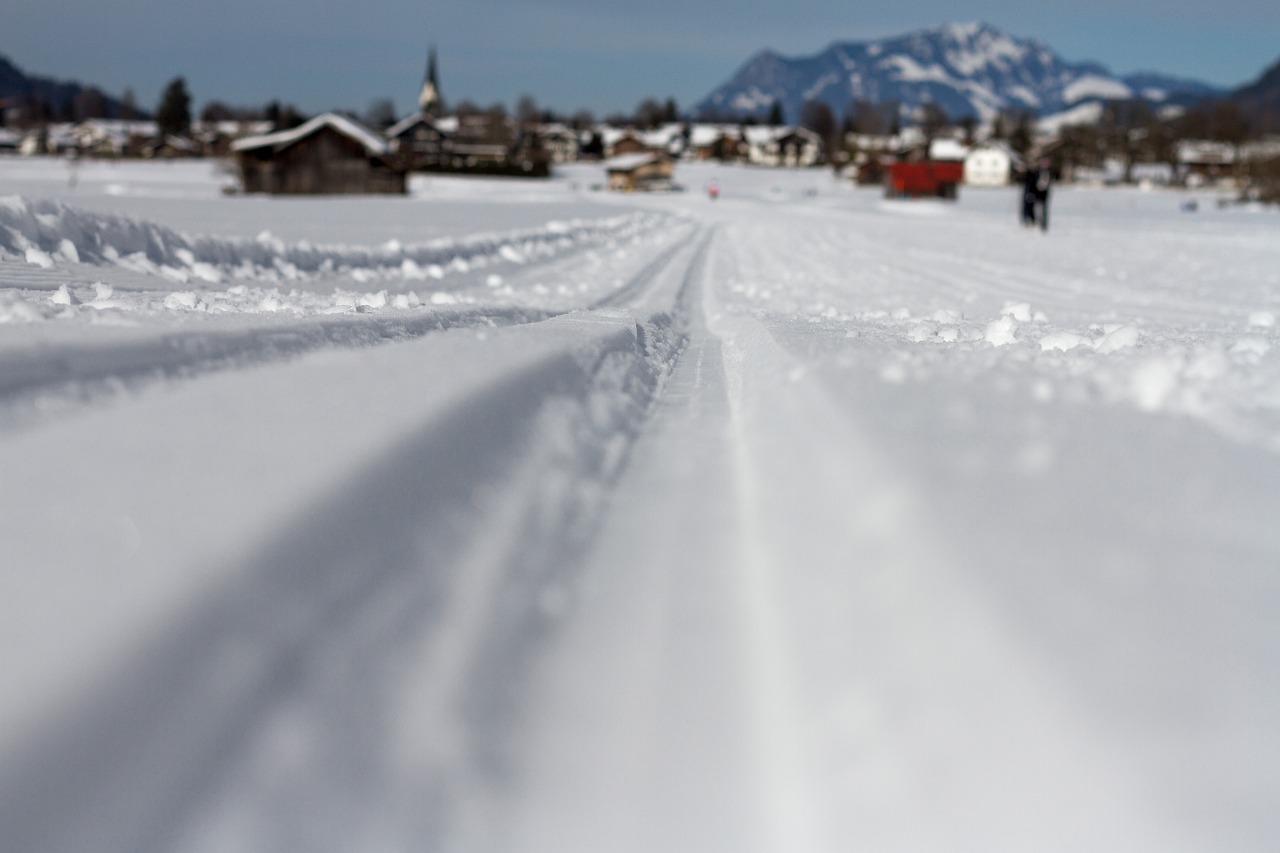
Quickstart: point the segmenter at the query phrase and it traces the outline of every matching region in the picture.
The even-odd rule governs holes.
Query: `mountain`
[[[1280,132],[1280,60],[1260,75],[1258,80],[1237,90],[1231,94],[1231,99],[1241,106],[1259,128],[1265,132]]]
[[[705,116],[764,115],[777,99],[789,120],[796,120],[806,100],[822,100],[842,115],[856,99],[879,103],[898,102],[904,110],[912,110],[931,100],[953,117],[972,116],[986,119],[1005,109],[1022,109],[1047,116],[1089,100],[1141,97],[1157,104],[1185,104],[1222,92],[1209,84],[1149,72],[1121,78],[1097,63],[1068,63],[1040,41],[1016,38],[984,23],[945,25],[879,41],[835,43],[814,57],[788,58],[766,50],[749,60],[734,76],[695,106],[694,112]]]
[[[90,105],[84,98],[91,99],[94,111],[104,113],[98,117],[119,118],[126,112],[126,105],[121,101],[105,94],[95,87],[85,85],[75,81],[62,81],[40,76],[29,75],[4,56],[0,54],[0,102],[10,101],[12,106],[17,106],[34,97],[44,102],[54,116],[73,113],[77,98],[81,98],[84,105]],[[135,113],[141,118],[143,113],[135,109]]]

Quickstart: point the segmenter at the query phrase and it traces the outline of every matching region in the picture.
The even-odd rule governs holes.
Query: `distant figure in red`
[[[709,198],[713,201],[717,199],[719,194],[719,188],[717,182],[712,181],[708,187]]]

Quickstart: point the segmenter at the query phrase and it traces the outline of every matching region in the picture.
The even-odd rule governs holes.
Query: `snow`
[[[592,191],[600,165],[567,166],[551,181],[415,179],[409,199],[224,198],[209,164],[85,164],[73,190],[62,162],[2,160],[0,301],[0,839],[21,850],[1136,850],[1273,849],[1280,837],[1272,801],[1280,758],[1280,649],[1273,626],[1280,601],[1280,330],[1280,212],[1204,203],[1187,217],[1179,191],[1056,187],[1049,232],[1017,227],[1017,188],[963,189],[956,203],[891,201],[820,172],[682,163],[682,180],[722,191],[637,198]]]
[[[1129,86],[1115,79],[1092,74],[1085,74],[1072,81],[1063,88],[1063,103],[1071,104],[1087,98],[1112,99],[1123,99],[1133,97],[1133,91]]]
[[[361,144],[371,154],[385,155],[389,149],[385,139],[351,119],[334,113],[324,113],[294,128],[260,136],[247,137],[233,141],[232,146],[233,151],[243,151],[266,147],[282,149],[314,133],[321,128],[330,127]]]

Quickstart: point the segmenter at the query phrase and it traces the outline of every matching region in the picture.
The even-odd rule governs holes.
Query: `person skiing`
[[[1038,170],[1029,167],[1023,172],[1022,193],[1020,215],[1020,222],[1025,227],[1031,227],[1035,226]]]
[[[1036,214],[1041,230],[1047,232],[1048,224],[1048,210],[1050,189],[1053,180],[1051,163],[1048,158],[1041,158],[1036,174],[1034,189],[1034,194]]]

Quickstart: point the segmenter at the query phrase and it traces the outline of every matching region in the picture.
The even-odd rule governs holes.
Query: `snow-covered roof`
[[[369,153],[383,155],[387,153],[387,143],[375,133],[352,120],[334,113],[326,113],[312,119],[296,128],[264,135],[244,138],[231,143],[234,151],[243,151],[266,147],[281,149],[287,147],[325,127],[329,127],[363,145]]]
[[[405,117],[393,125],[385,131],[384,135],[389,138],[394,138],[400,135],[420,122],[424,122],[438,128],[437,122],[432,118],[424,113],[418,112]]]
[[[957,140],[945,138],[932,140],[929,149],[929,160],[960,161],[965,159],[969,152],[969,148]]]
[[[652,163],[660,162],[665,159],[662,155],[650,153],[636,153],[634,154],[622,155],[608,159],[604,163],[606,170],[611,172],[616,171],[624,172],[633,170],[642,166]]]
[[[1008,145],[1004,140],[992,139],[977,144],[970,149],[965,159],[968,159],[969,156],[992,152],[998,152],[1009,158],[1011,162],[1018,163],[1022,162],[1021,156]]]

